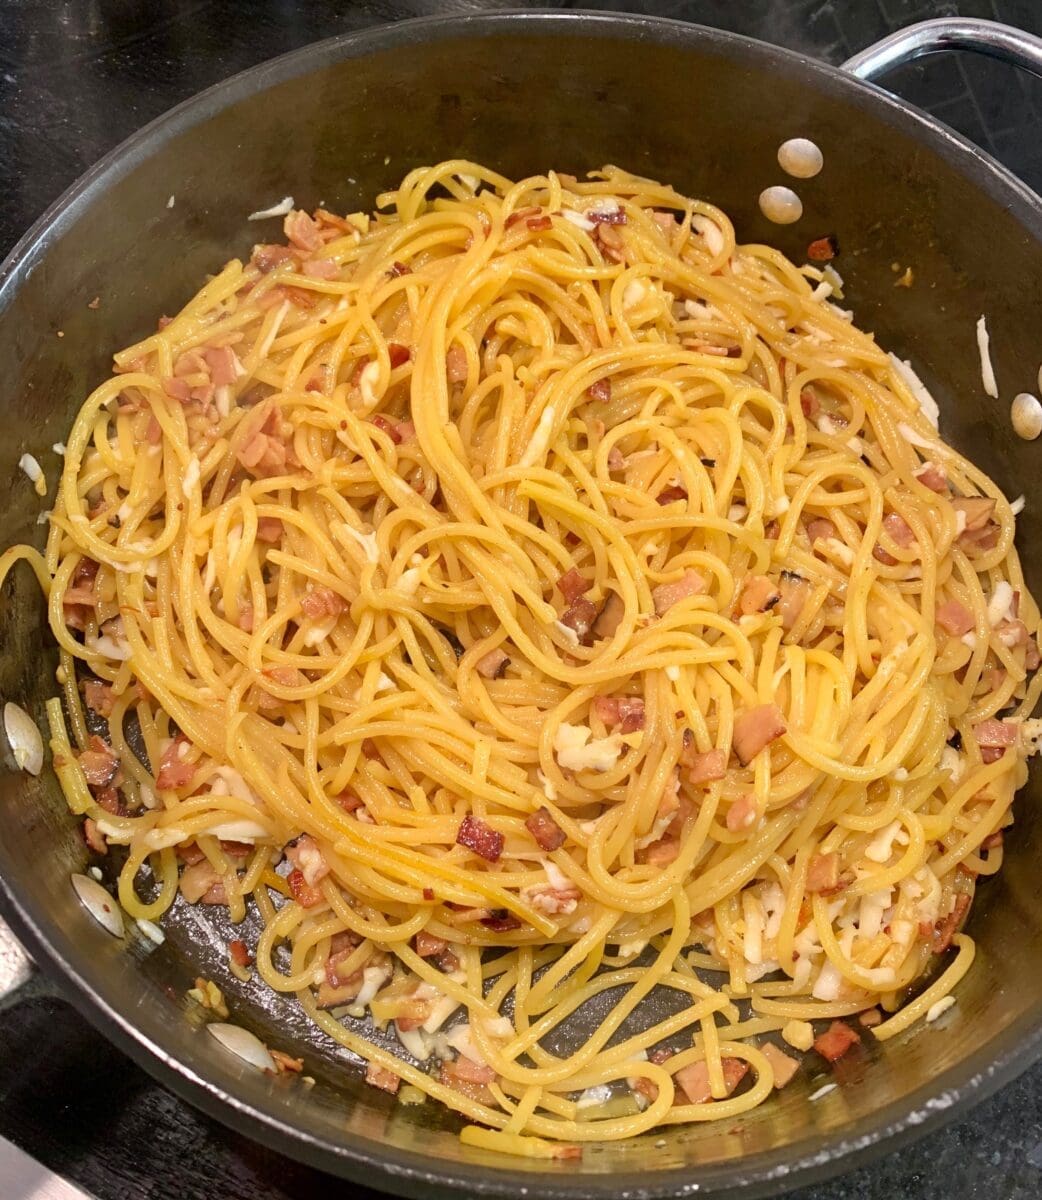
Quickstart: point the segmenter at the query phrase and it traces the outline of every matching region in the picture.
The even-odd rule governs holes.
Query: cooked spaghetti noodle
[[[65,696],[49,706],[58,778],[93,847],[126,846],[118,899],[132,917],[156,920],[177,898],[261,914],[260,943],[234,953],[367,1064],[369,1081],[393,1092],[402,1080],[469,1118],[465,1141],[527,1153],[567,1156],[583,1141],[625,1138],[664,1124],[735,1118],[787,1081],[795,1065],[780,1043],[809,1046],[812,1021],[834,1022],[813,1044],[831,1060],[862,1036],[837,1018],[869,1012],[877,1039],[899,1034],[950,991],[972,963],[973,941],[959,932],[978,878],[999,869],[1003,828],[1035,742],[1039,616],[1013,548],[1014,512],[998,487],[938,436],[919,382],[828,300],[842,281],[761,245],[738,245],[722,211],[611,167],[583,182],[552,173],[515,183],[470,162],[415,171],[368,216],[289,213],[286,245],[257,246],[249,263],[230,261],[174,319],[116,357],[116,373],[87,399],[70,432],[45,557],[17,547],[0,564],[28,557],[47,589]],[[567,1052],[552,1037],[575,1013],[588,1022],[583,1043]],[[648,994],[664,987],[681,997],[667,1015],[641,1020]],[[397,1031],[400,1057],[366,1039],[366,1022]],[[147,764],[127,746],[130,726],[140,728]],[[83,700],[110,732],[92,737]]]

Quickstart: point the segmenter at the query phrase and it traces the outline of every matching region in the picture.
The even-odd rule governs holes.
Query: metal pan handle
[[[923,56],[943,51],[960,50],[970,51],[993,58],[1042,77],[1042,38],[1014,27],[983,19],[966,17],[932,19],[911,25],[890,35],[855,55],[842,64],[842,69],[863,80],[873,81],[893,68],[913,61]]]

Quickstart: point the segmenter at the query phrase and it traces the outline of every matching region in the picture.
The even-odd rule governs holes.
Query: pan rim
[[[752,1197],[835,1176],[890,1148],[905,1144],[963,1113],[1042,1057],[1042,1008],[1019,1019],[947,1073],[861,1122],[855,1129],[805,1138],[798,1155],[776,1151],[700,1169],[695,1179],[690,1168],[669,1168],[649,1182],[647,1172],[546,1175],[507,1166],[490,1168],[388,1148],[346,1131],[340,1144],[327,1143],[194,1071],[90,989],[63,949],[64,932],[46,920],[31,896],[18,896],[0,872],[0,908],[36,961],[46,963],[80,1012],[125,1053],[185,1099],[223,1123],[315,1167],[365,1183],[378,1171],[381,1185],[412,1196],[455,1193],[506,1198],[524,1194],[537,1180],[540,1193],[569,1200],[652,1200],[699,1195]],[[81,211],[161,145],[242,100],[304,74],[354,58],[436,40],[494,36],[508,29],[543,36],[611,37],[719,52],[755,67],[799,67],[806,86],[862,98],[864,104],[950,162],[984,192],[1007,207],[1029,235],[1042,241],[1042,203],[1032,190],[974,144],[882,89],[812,58],[744,36],[662,17],[581,10],[558,12],[511,10],[443,17],[424,17],[336,35],[251,67],[182,102],[117,145],[66,190],[16,243],[0,267],[0,320],[26,278]]]

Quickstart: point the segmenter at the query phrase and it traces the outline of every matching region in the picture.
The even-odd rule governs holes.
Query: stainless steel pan
[[[14,464],[26,449],[45,461],[84,396],[108,371],[111,352],[151,328],[157,314],[175,310],[230,252],[247,253],[258,232],[243,217],[286,193],[306,207],[360,208],[418,163],[468,155],[516,175],[554,167],[579,172],[611,161],[713,199],[734,217],[742,240],[769,240],[799,259],[811,238],[836,233],[857,321],[917,366],[941,403],[944,432],[1028,504],[1021,545],[1030,581],[1042,586],[1042,543],[1030,533],[1042,505],[1042,450],[1013,438],[1006,409],[1011,395],[1034,387],[1042,346],[1042,203],[977,148],[863,80],[917,54],[954,46],[987,52],[1042,74],[1042,41],[978,21],[932,22],[895,35],[838,70],[741,37],[650,18],[544,12],[419,21],[333,39],[251,70],[183,105],[132,138],[85,176],[30,230],[0,271],[0,407],[7,433],[0,448],[0,543],[42,539],[38,501]],[[23,777],[6,754],[0,788],[0,890],[4,914],[34,959],[101,1031],[183,1096],[232,1126],[316,1166],[403,1194],[577,1197],[763,1194],[839,1170],[865,1154],[932,1128],[1018,1073],[1042,1048],[1042,921],[1036,864],[1042,854],[1038,780],[1025,789],[1002,876],[982,887],[971,918],[979,959],[960,992],[956,1019],[866,1051],[831,1094],[808,1103],[815,1081],[802,1080],[734,1126],[701,1125],[589,1150],[580,1165],[511,1161],[461,1147],[454,1118],[433,1105],[404,1109],[371,1088],[286,1004],[226,977],[225,931],[198,923],[195,910],[173,912],[161,948],[139,935],[117,944],[78,906],[67,879],[85,864],[85,848],[52,776]],[[40,719],[57,663],[34,582],[19,572],[0,595],[0,695],[26,703]],[[318,1084],[309,1090],[260,1076],[220,1050],[183,1002],[198,973],[222,980],[237,1018],[275,1046],[303,1054]],[[792,135],[812,137],[825,151],[825,171],[800,186],[806,215],[785,231],[765,224],[755,202],[763,186],[781,181],[776,147]],[[973,330],[982,311],[988,315],[1003,400],[982,398]],[[894,289],[894,261],[915,267],[915,287]]]

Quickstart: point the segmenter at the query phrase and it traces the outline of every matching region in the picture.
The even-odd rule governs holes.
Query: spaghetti
[[[58,777],[95,850],[126,846],[118,899],[132,917],[156,920],[177,898],[261,914],[263,934],[237,957],[367,1064],[369,1082],[394,1092],[402,1080],[470,1119],[463,1140],[522,1153],[568,1156],[584,1141],[625,1138],[664,1124],[735,1118],[787,1081],[797,1064],[780,1046],[810,1044],[810,1021],[833,1022],[813,1043],[830,1060],[861,1037],[840,1018],[868,1012],[883,1040],[909,1027],[956,984],[972,963],[973,941],[958,932],[979,878],[999,869],[1003,831],[1035,741],[1039,616],[1013,548],[1014,513],[1000,489],[938,436],[920,383],[833,303],[840,277],[758,245],[739,246],[722,211],[611,167],[583,182],[553,173],[516,182],[461,160],[413,172],[368,215],[290,212],[286,244],[257,246],[249,263],[230,261],[173,320],[115,357],[116,373],[85,402],[71,430],[44,558],[21,546],[0,559],[0,571],[27,556],[47,589],[65,694],[49,706]],[[574,1013],[589,1023],[572,1051],[549,1048]],[[641,1020],[653,988],[678,994],[670,1015]],[[397,1032],[401,1056],[368,1039],[366,1021]],[[942,956],[944,970],[917,999],[913,990]],[[148,762],[126,741],[136,724]]]

